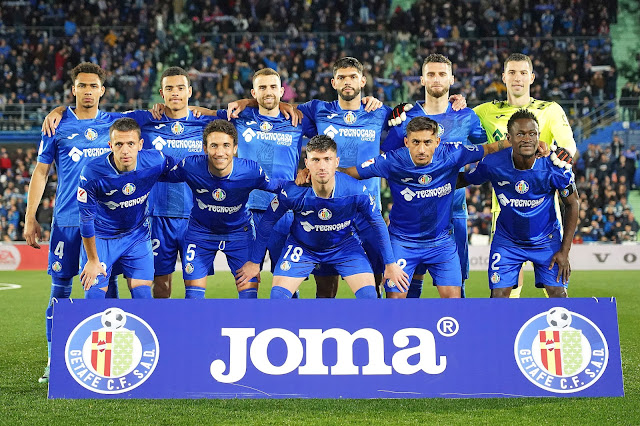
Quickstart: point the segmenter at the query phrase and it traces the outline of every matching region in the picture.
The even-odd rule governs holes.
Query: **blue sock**
[[[153,297],[151,291],[151,286],[147,285],[141,285],[131,289],[131,294],[133,299],[153,299]]]
[[[368,285],[361,288],[355,292],[355,295],[356,299],[377,299],[377,293],[374,286],[370,285]]]
[[[270,299],[291,299],[292,297],[292,292],[291,292],[287,289],[283,287],[277,286],[275,286],[271,288]]]
[[[111,299],[118,299],[119,297],[118,280],[118,276],[112,274],[109,279],[109,283],[108,288],[106,294],[106,298]]]
[[[105,299],[106,293],[106,291],[101,289],[97,285],[93,285],[90,289],[85,291],[85,299]]]
[[[422,289],[423,285],[423,281],[422,280],[412,279],[407,295],[407,298],[420,298],[421,296]]]
[[[52,278],[52,283],[49,303],[45,313],[46,321],[46,336],[48,344],[48,355],[50,358],[51,348],[51,334],[52,330],[53,308],[53,299],[68,299],[70,296],[72,288],[72,278],[63,279],[59,278]]]
[[[258,290],[255,288],[250,288],[239,291],[238,296],[239,299],[257,299],[258,294]]]
[[[465,287],[465,283],[463,280],[461,288],[461,298],[466,298]]]
[[[186,286],[185,288],[186,292],[185,295],[185,299],[205,299],[205,288],[200,287],[196,286]]]

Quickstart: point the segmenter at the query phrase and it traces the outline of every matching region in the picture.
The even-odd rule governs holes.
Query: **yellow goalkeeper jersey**
[[[566,149],[574,156],[576,151],[576,146],[572,131],[565,113],[561,106],[555,102],[542,101],[531,98],[529,104],[522,108],[529,110],[535,115],[538,120],[540,128],[540,139],[550,145],[555,140],[558,145]],[[507,101],[493,101],[476,106],[473,110],[478,116],[482,125],[487,132],[489,142],[494,142],[506,138],[507,128],[508,121],[512,114],[522,107],[511,106]]]

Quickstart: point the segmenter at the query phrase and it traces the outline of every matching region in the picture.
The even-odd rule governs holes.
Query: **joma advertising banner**
[[[414,398],[441,397],[460,398],[491,397],[624,396],[615,299],[587,299],[530,299],[508,300],[486,299],[446,300],[253,300],[61,300],[54,307],[52,364],[49,389],[49,398]]]

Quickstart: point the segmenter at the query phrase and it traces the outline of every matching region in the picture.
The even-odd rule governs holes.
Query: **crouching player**
[[[82,271],[80,277],[87,298],[105,298],[109,278],[115,265],[120,265],[127,279],[133,298],[150,299],[153,276],[153,255],[151,247],[147,200],[151,189],[161,175],[169,171],[175,164],[174,160],[155,150],[141,151],[143,143],[140,126],[132,118],[122,118],[115,121],[109,129],[109,145],[112,151],[92,160],[83,168],[80,176],[77,197],[80,213],[80,231],[83,243],[81,258]]]
[[[367,257],[361,245],[353,235],[353,220],[358,214],[367,219],[376,233],[385,267],[384,277],[407,289],[409,284],[407,275],[396,264],[392,252],[387,229],[373,198],[365,186],[349,176],[336,172],[339,162],[336,143],[329,136],[320,135],[312,137],[307,146],[305,163],[311,176],[311,187],[298,187],[293,182],[286,184],[270,205],[257,229],[256,242],[251,251],[250,261],[238,270],[236,278],[238,285],[243,285],[258,274],[260,263],[264,257],[272,225],[289,210],[293,211],[294,219],[290,235],[286,241],[284,251],[275,267],[271,298],[288,299],[319,263],[335,268],[343,277],[357,298],[377,298],[373,273]]]
[[[172,182],[186,182],[192,191],[194,200],[182,248],[185,255],[183,262],[183,274],[187,299],[203,299],[205,295],[207,276],[213,274],[213,262],[218,251],[225,253],[231,271],[237,271],[249,258],[249,251],[254,241],[254,231],[251,214],[247,207],[250,192],[257,189],[273,192],[279,192],[285,180],[270,180],[259,165],[253,160],[234,158],[238,148],[237,141],[237,132],[233,124],[224,120],[215,120],[207,125],[203,133],[203,148],[205,155],[189,156],[183,160],[162,179]],[[253,278],[237,287],[239,299],[257,299],[258,284],[257,279]]]
[[[579,205],[573,172],[556,167],[549,158],[536,159],[536,150],[539,144],[539,125],[536,116],[527,110],[521,109],[513,114],[507,124],[507,137],[513,147],[482,160],[474,170],[466,173],[460,180],[462,185],[477,184],[490,180],[502,209],[496,223],[496,230],[491,246],[488,274],[491,297],[509,297],[513,286],[517,284],[519,271],[523,262],[531,260],[534,266],[536,287],[544,287],[550,297],[567,297],[566,289],[571,271],[568,256],[578,219]],[[555,213],[554,196],[558,190],[565,208],[564,219],[564,235],[561,235],[561,226]]]

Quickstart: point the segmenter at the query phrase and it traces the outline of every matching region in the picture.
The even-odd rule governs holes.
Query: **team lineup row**
[[[338,275],[343,275],[358,297],[376,297],[375,273],[379,282],[384,271],[387,297],[419,297],[424,273],[428,268],[442,297],[461,297],[468,264],[466,245],[465,218],[464,195],[454,189],[460,167],[508,145],[504,137],[515,147],[491,156],[472,173],[465,176],[470,184],[497,178],[490,158],[500,159],[510,178],[497,181],[499,205],[514,211],[499,218],[494,245],[508,237],[524,249],[517,255],[492,250],[490,277],[493,296],[507,296],[516,281],[522,260],[531,259],[536,247],[536,283],[545,285],[552,296],[564,296],[569,274],[568,253],[571,239],[562,239],[553,206],[553,195],[558,189],[566,202],[565,233],[572,235],[571,220],[575,196],[571,172],[554,166],[549,158],[535,159],[538,140],[554,141],[573,155],[575,147],[565,115],[557,104],[530,99],[528,89],[534,78],[529,57],[513,54],[505,64],[504,78],[513,95],[508,100],[455,111],[447,99],[452,78],[450,61],[440,55],[431,55],[424,63],[422,81],[426,88],[425,101],[412,109],[396,108],[392,117],[395,125],[404,114],[407,120],[389,129],[390,108],[378,106],[371,98],[364,107],[360,91],[365,83],[360,62],[351,57],[336,61],[332,83],[339,96],[336,102],[312,101],[290,111],[292,122],[280,113],[282,90],[278,73],[266,68],[254,74],[253,100],[233,103],[227,111],[189,111],[188,100],[192,93],[187,73],[175,67],[163,73],[161,93],[166,103],[158,119],[151,112],[107,113],[98,110],[98,100],[104,92],[104,71],[90,63],[77,66],[72,77],[76,106],[46,120],[57,128],[44,134],[29,194],[25,228],[26,242],[37,247],[40,229],[34,218],[52,162],[56,162],[59,180],[48,268],[53,280],[51,298],[69,297],[72,278],[77,274],[81,240],[84,244],[82,281],[89,297],[114,296],[113,277],[124,269],[134,297],[151,297],[151,277],[155,297],[169,297],[177,251],[183,249],[182,263],[188,297],[204,297],[204,287],[216,250],[224,251],[236,276],[240,297],[257,297],[255,277],[266,248],[270,253],[274,270],[272,297],[292,295],[303,278],[313,271],[322,297],[335,294]],[[395,199],[388,232],[379,214],[379,177],[388,178]],[[311,187],[297,187],[291,181],[296,177],[303,136],[311,136],[305,161],[310,173]],[[522,116],[509,123],[510,116],[523,106],[534,114]],[[149,202],[151,239],[148,235],[146,206]],[[127,262],[144,254],[145,264]],[[252,221],[257,227],[255,243],[248,243],[253,237]],[[389,130],[386,140],[380,145],[382,130]],[[531,174],[511,183],[519,172]],[[339,162],[346,174],[335,172]],[[220,119],[230,117],[235,127]],[[553,266],[551,273],[537,272]],[[488,140],[501,142],[478,146]],[[206,156],[188,156],[204,151]]]

